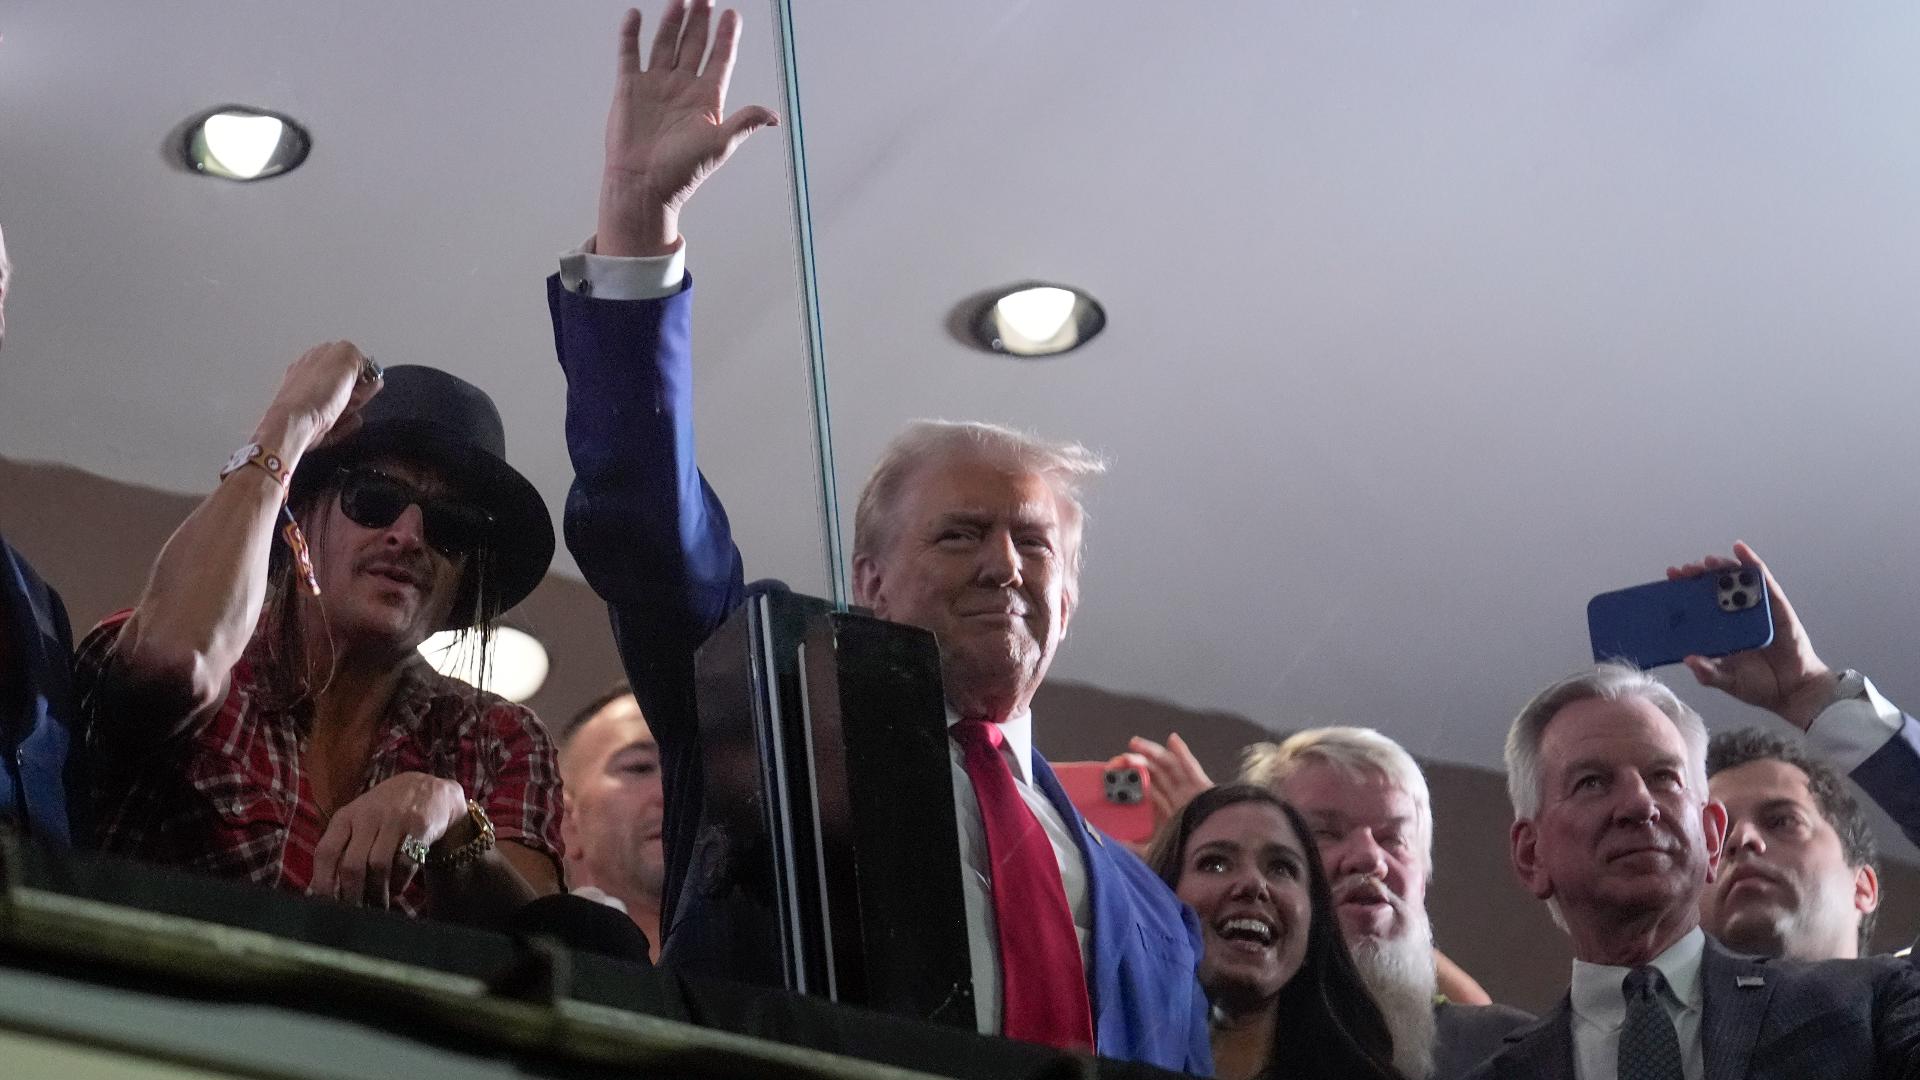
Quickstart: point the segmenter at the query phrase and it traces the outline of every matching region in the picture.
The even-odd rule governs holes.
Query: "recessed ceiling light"
[[[1071,287],[1045,283],[1031,282],[981,295],[972,301],[975,307],[968,326],[972,340],[987,350],[1025,357],[1049,356],[1067,352],[1087,342],[1104,328],[1106,319],[1102,306],[1085,292]]]
[[[281,175],[301,165],[311,148],[310,136],[300,124],[281,114],[245,106],[230,105],[209,111],[186,122],[182,149],[188,166],[201,173],[235,181],[253,181]]]
[[[540,689],[550,669],[548,653],[538,640],[523,631],[507,626],[499,626],[495,629],[483,682],[476,683],[482,658],[476,642],[461,646],[456,631],[442,631],[431,636],[421,643],[419,650],[439,674],[467,682],[514,702],[524,702]]]

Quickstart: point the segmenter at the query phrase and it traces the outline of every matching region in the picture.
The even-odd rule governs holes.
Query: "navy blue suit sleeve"
[[[591,588],[607,603],[618,649],[633,690],[659,745],[664,789],[664,854],[663,935],[670,929],[699,818],[702,789],[695,706],[694,652],[744,599],[742,562],[720,501],[697,469],[694,446],[690,337],[691,277],[672,297],[640,301],[602,301],[567,291],[556,274],[547,281],[557,356],[567,378],[566,440],[575,475],[565,508],[564,537]]]
[[[1911,715],[1903,715],[1900,729],[1879,749],[1852,772],[1851,776],[1870,797],[1893,818],[1910,841],[1920,845],[1920,724]]]

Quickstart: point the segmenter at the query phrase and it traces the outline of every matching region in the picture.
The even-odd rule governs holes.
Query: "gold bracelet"
[[[496,837],[492,823],[482,807],[470,798],[467,802],[467,815],[479,831],[474,838],[449,851],[431,851],[426,861],[427,867],[455,869],[474,863],[495,846]]]

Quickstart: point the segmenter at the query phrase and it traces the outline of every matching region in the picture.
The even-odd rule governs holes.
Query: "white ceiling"
[[[797,34],[841,489],[847,507],[886,436],[912,416],[986,417],[1093,444],[1115,464],[1095,490],[1084,604],[1056,675],[1287,727],[1332,720],[1373,724],[1437,758],[1493,766],[1508,718],[1533,688],[1585,660],[1584,600],[1744,536],[1775,562],[1830,660],[1866,669],[1898,699],[1920,704],[1913,536],[1920,535],[1912,434],[1920,302],[1920,7],[1896,4],[1015,4],[802,5]],[[0,455],[69,462],[125,481],[201,491],[306,344],[348,336],[389,362],[430,362],[467,375],[501,401],[513,456],[558,510],[570,477],[541,279],[590,230],[617,4],[68,2],[0,11],[0,214],[19,272],[0,378]],[[703,192],[685,223],[699,295],[701,449],[756,575],[826,587],[811,481],[806,378],[781,131],[757,136]],[[1076,283],[1107,304],[1109,330],[1087,349],[1037,365],[971,352],[944,332],[953,304],[989,285],[1036,277]],[[161,140],[188,113],[230,100],[283,109],[312,127],[313,158],[294,176],[250,187],[206,181],[167,167]],[[733,100],[779,106],[769,11],[752,5]],[[1746,709],[1694,694],[1716,724],[1753,719]]]

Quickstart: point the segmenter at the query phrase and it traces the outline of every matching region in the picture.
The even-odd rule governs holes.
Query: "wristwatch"
[[[1831,705],[1850,700],[1869,700],[1869,684],[1866,676],[1857,670],[1849,668],[1839,671],[1830,702]]]
[[[483,808],[470,798],[467,802],[467,815],[478,831],[473,838],[460,846],[446,851],[430,851],[425,865],[434,868],[460,868],[475,862],[495,846],[496,837],[492,823]]]
[[[270,474],[284,487],[290,480],[292,470],[286,466],[284,459],[278,452],[266,449],[259,442],[249,442],[236,450],[219,472],[219,478],[223,480],[233,473],[249,465],[256,465]]]

